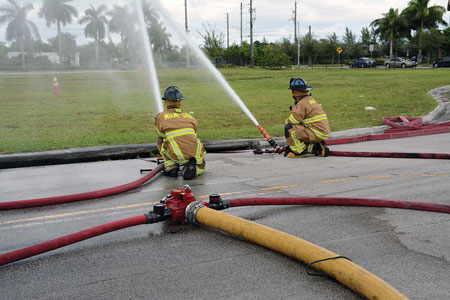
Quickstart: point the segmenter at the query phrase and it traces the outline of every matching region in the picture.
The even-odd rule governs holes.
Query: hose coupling
[[[196,202],[192,202],[186,207],[185,214],[186,222],[190,224],[194,224],[197,223],[196,218],[196,214],[198,210],[202,207],[206,207],[205,206],[202,202],[198,201],[194,201]]]
[[[230,201],[220,198],[222,197],[218,194],[210,194],[209,199],[209,206],[211,209],[220,210],[225,209],[230,207]]]
[[[165,204],[167,199],[173,197],[171,196],[173,195],[169,194],[165,196],[160,200],[161,205],[162,204]]]
[[[172,214],[171,210],[166,208],[165,204],[159,203],[161,204],[155,204],[153,207],[153,211],[148,212],[150,213],[144,214],[147,219],[147,224],[150,224],[160,222],[172,218]]]

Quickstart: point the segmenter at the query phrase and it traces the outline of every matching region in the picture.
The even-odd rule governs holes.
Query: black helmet
[[[165,90],[164,95],[162,98],[164,100],[172,100],[177,101],[186,99],[186,97],[183,97],[183,96],[179,88],[175,86],[170,86]]]
[[[307,85],[306,81],[300,78],[291,78],[290,80],[290,84],[289,89],[294,90],[298,90],[306,92],[314,90],[313,89],[313,88]]]

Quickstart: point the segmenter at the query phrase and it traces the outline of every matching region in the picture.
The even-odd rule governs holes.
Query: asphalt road
[[[0,267],[0,299],[284,299],[361,299],[355,293],[338,283],[325,277],[310,276],[306,272],[306,266],[282,255],[218,231],[201,226],[171,224],[167,222],[133,227],[100,236],[14,263]],[[277,154],[255,155],[251,152],[208,154],[206,173],[190,182],[159,175],[146,185],[119,195],[66,204],[0,212],[0,253],[12,251],[105,223],[146,213],[168,192],[189,183],[197,200],[206,200],[209,194],[218,193],[224,198],[269,197],[273,196],[352,197],[411,200],[450,204],[449,193],[450,162],[446,160],[338,157],[310,157],[299,159],[289,159]],[[386,208],[319,206],[268,206],[231,208],[225,212],[292,234],[346,257],[383,279],[412,299],[450,299],[450,258],[450,237],[446,233],[450,224],[450,216],[446,214]],[[154,163],[144,160],[134,159],[9,169],[0,169],[0,201],[12,201],[92,191],[128,183],[141,177],[140,169],[153,167]],[[417,137],[331,146],[331,150],[396,152],[450,153],[450,133]],[[433,122],[450,120],[449,109],[441,102],[438,108],[423,119]],[[367,128],[332,135],[336,138],[368,134]],[[448,101],[448,88],[434,90],[434,97]],[[373,135],[381,129],[369,129]]]
[[[110,233],[11,264],[0,267],[0,299],[361,299],[358,295],[340,284],[325,277],[310,276],[305,272],[306,266],[283,255],[206,227],[189,225],[182,226],[164,223],[142,225]],[[0,254],[112,221],[143,214],[172,190],[188,183],[198,200],[206,200],[209,194],[218,193],[227,198],[287,196],[336,197],[354,197],[411,200],[450,204],[450,164],[449,160],[334,157],[313,157],[291,159],[275,154],[255,155],[251,152],[229,154],[208,154],[206,173],[186,183],[182,178],[169,178],[159,175],[149,183],[133,191],[105,198],[45,207],[0,212]],[[275,228],[311,242],[350,259],[386,281],[412,299],[450,299],[450,237],[448,233],[450,216],[446,214],[386,208],[315,206],[232,207],[224,212]],[[138,170],[151,167],[155,164],[144,160],[124,160],[0,170],[0,201],[10,201],[83,192],[124,184],[142,176]],[[331,150],[450,153],[450,133],[417,137],[331,146]]]

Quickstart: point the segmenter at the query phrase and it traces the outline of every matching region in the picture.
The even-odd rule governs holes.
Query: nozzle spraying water
[[[203,64],[221,85],[233,100],[243,111],[249,118],[258,128],[267,140],[272,147],[277,148],[277,143],[269,136],[265,130],[261,127],[256,119],[243,102],[237,94],[231,87],[223,76],[215,67],[203,52],[180,26],[175,26],[174,29],[177,33],[184,41],[189,47],[193,53]],[[152,4],[156,4],[161,14],[169,23],[174,24],[178,23],[172,17],[170,13],[164,7],[159,0],[155,0]]]
[[[262,126],[258,124],[257,127],[261,132],[266,139],[273,148],[277,148],[278,146],[275,140],[271,137],[270,136],[262,127]]]

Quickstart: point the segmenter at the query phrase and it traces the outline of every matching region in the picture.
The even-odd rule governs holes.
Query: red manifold
[[[175,190],[171,191],[171,197],[166,198],[165,203],[167,209],[170,209],[171,213],[171,221],[180,221],[183,225],[185,222],[185,210],[188,205],[196,200],[189,186],[184,186],[183,188],[179,188]]]

